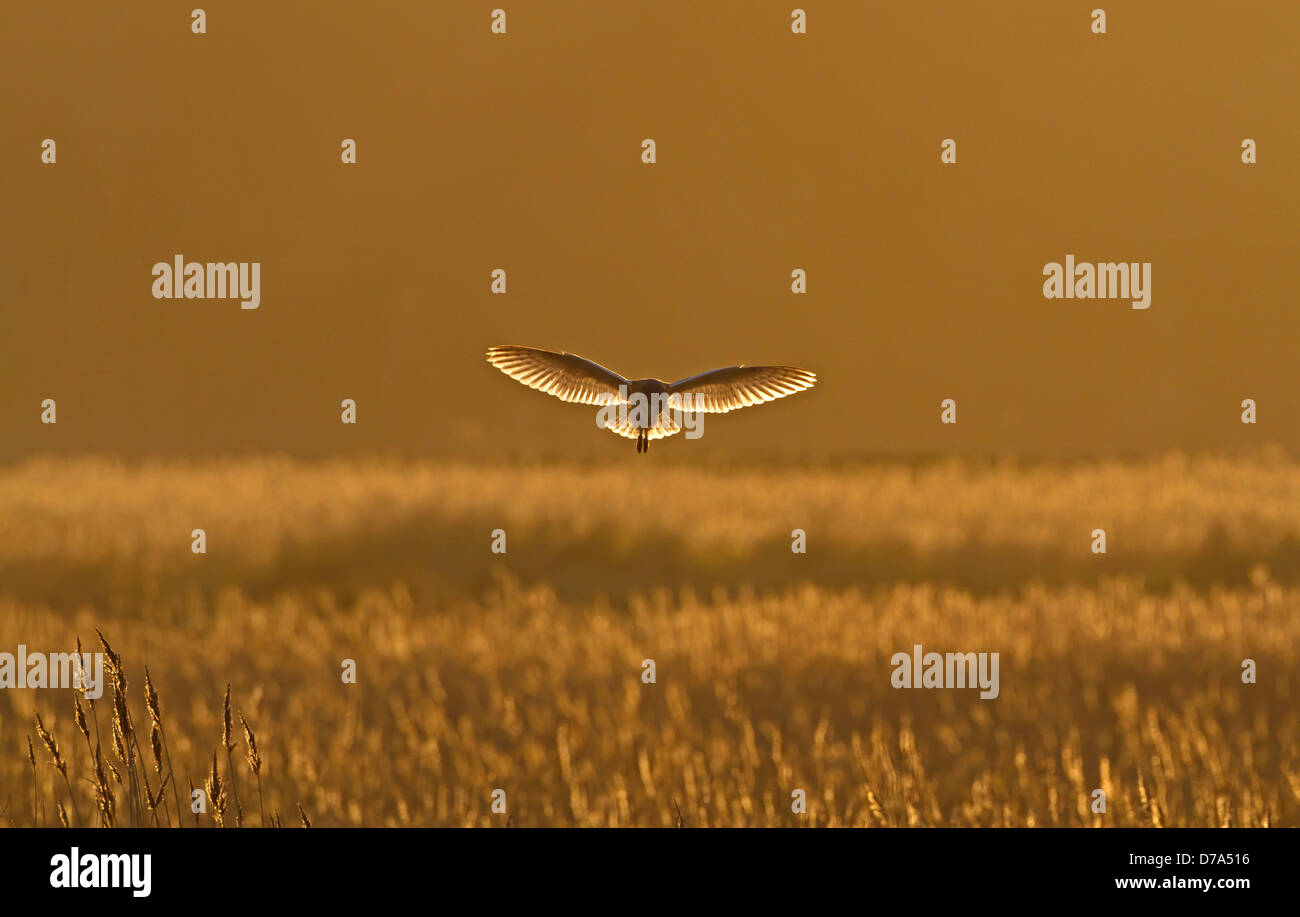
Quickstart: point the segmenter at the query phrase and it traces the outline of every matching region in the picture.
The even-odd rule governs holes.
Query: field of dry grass
[[[0,823],[24,825],[70,819],[98,825],[107,793],[118,825],[155,819],[130,793],[132,765],[152,796],[166,774],[183,797],[216,777],[229,795],[224,823],[256,825],[276,814],[288,824],[355,825],[1300,825],[1300,465],[1277,453],[1245,458],[1162,458],[1049,466],[955,461],[813,470],[664,468],[643,460],[614,468],[431,465],[391,461],[302,463],[277,458],[127,466],[104,460],[38,460],[0,470],[0,652],[99,649],[98,627],[121,658],[136,746],[113,752],[111,690],[95,706],[86,743],[68,690],[0,690]],[[928,650],[1000,653],[1000,694],[892,688],[890,656],[920,643]],[[167,751],[155,772],[144,669],[156,691]],[[241,713],[257,738],[261,774],[249,771]],[[36,728],[35,713],[60,749],[66,782]],[[231,753],[223,751],[226,684],[230,684]],[[1108,554],[1090,553],[1092,529],[1107,530]],[[790,552],[792,528],[807,530],[807,555]],[[207,531],[207,554],[190,553],[191,529]],[[1242,659],[1257,661],[1258,684],[1241,684]],[[508,553],[491,554],[491,531],[505,529]],[[1105,816],[1087,807],[1093,789],[1107,792]],[[341,682],[341,660],[356,660],[358,683]],[[807,815],[791,813],[792,790],[806,791]],[[507,814],[491,812],[493,789],[506,790]],[[171,787],[157,820],[177,821]],[[657,683],[642,684],[642,660],[655,660]],[[90,757],[98,727],[103,777]]]

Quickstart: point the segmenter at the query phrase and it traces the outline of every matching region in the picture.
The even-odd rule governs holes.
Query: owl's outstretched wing
[[[620,386],[625,393],[629,380],[594,362],[567,352],[558,352],[523,346],[506,345],[493,347],[487,351],[487,361],[510,377],[531,388],[554,396],[567,402],[591,405],[620,403]]]
[[[740,365],[706,372],[677,381],[670,386],[670,405],[688,411],[711,413],[723,413],[749,406],[769,402],[813,387],[817,380],[815,373],[796,367]]]

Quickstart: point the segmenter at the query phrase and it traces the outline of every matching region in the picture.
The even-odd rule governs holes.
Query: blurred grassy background
[[[299,800],[318,824],[672,824],[679,810],[688,824],[1296,824],[1300,808],[1300,746],[1295,725],[1300,467],[1276,452],[1245,459],[1187,458],[1176,453],[1143,461],[1018,466],[1011,463],[885,463],[816,471],[558,467],[274,459],[137,465],[91,459],[29,461],[0,475],[0,649],[62,650],[104,628],[137,692],[146,663],[158,689],[181,789],[204,774],[221,739],[221,699],[226,681],[262,745],[267,804],[290,822]],[[0,766],[8,821],[31,823],[31,787],[24,738],[39,711],[82,775],[69,691],[0,691]],[[1001,696],[985,702],[972,691],[893,690],[889,658],[917,642],[928,650],[1001,653]],[[37,772],[47,822],[63,783],[42,763]],[[1084,803],[1097,786],[1111,799],[1107,817],[1093,817]],[[1092,528],[1108,530],[1109,555],[1089,553]],[[507,789],[509,815],[490,814],[489,792]],[[790,791],[808,792],[809,816],[790,815]],[[207,530],[208,555],[190,554],[190,529]],[[808,555],[790,554],[790,531],[807,529]],[[1258,661],[1259,684],[1240,684],[1241,660]],[[358,661],[359,684],[340,683],[341,659]],[[508,554],[490,554],[490,531],[507,530]],[[658,684],[640,683],[644,658],[657,660]],[[235,758],[247,815],[250,777]]]

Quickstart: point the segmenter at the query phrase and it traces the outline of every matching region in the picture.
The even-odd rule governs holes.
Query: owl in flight
[[[648,451],[649,441],[674,435],[683,429],[678,420],[682,414],[722,413],[775,400],[814,387],[816,374],[798,367],[741,365],[711,370],[669,384],[655,378],[630,380],[598,364],[574,354],[521,346],[506,345],[489,348],[486,361],[520,383],[568,402],[600,406],[609,413],[601,425],[626,438],[637,440],[637,453]]]

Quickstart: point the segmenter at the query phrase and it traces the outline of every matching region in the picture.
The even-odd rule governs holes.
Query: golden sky
[[[510,343],[576,351],[626,375],[673,379],[729,363],[793,363],[819,373],[813,392],[706,422],[703,440],[657,443],[648,460],[994,452],[1068,456],[1300,443],[1294,355],[1300,333],[1300,118],[1299,4],[1277,2],[807,2],[808,35],[790,34],[790,2],[207,2],[207,35],[190,34],[190,4],[21,3],[0,12],[0,279],[0,459],[52,452],[206,456],[265,451],[635,459],[631,443],[595,429],[594,411],[530,393],[482,361],[489,345]],[[153,299],[151,266],[179,254],[190,260],[261,262],[261,308],[248,312],[231,300]],[[1069,254],[1082,261],[1152,262],[1152,304],[1145,312],[1115,300],[1045,300],[1042,267]],[[958,400],[958,425],[939,424],[940,400]],[[339,423],[339,401],[357,400],[358,425]],[[1259,424],[1240,424],[1241,399],[1258,401]],[[1091,7],[1107,9],[1107,35],[1090,33]],[[58,401],[58,425],[40,424],[41,399]],[[357,139],[358,164],[339,163],[342,138]],[[490,34],[492,7],[507,9],[507,35]],[[490,271],[507,270],[508,294],[490,294]],[[808,294],[790,293],[792,269],[808,271]],[[942,139],[957,140],[958,163],[939,163]],[[658,163],[641,164],[641,140],[656,139]],[[57,140],[57,164],[40,163],[42,139]],[[1244,137],[1258,141],[1258,163],[1240,162]]]

